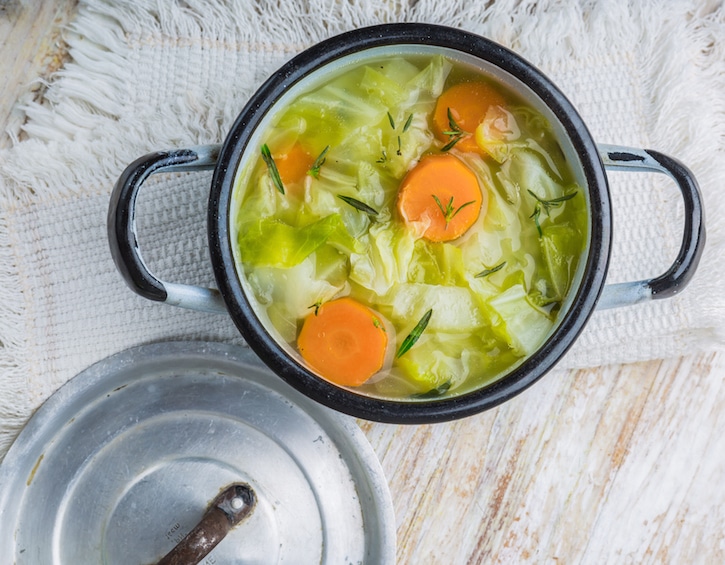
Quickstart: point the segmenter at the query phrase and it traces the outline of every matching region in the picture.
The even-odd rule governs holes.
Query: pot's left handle
[[[137,238],[135,219],[136,200],[140,187],[151,174],[162,172],[206,170],[215,168],[221,145],[206,145],[180,149],[151,153],[141,157],[129,165],[120,176],[113,190],[110,202],[108,216],[108,234],[112,257],[119,271],[130,288],[147,299],[194,310],[222,313],[226,312],[226,307],[218,290],[196,286],[162,281],[152,274],[147,267],[140,253]]]

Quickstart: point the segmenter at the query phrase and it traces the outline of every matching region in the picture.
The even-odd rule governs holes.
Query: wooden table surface
[[[400,426],[359,422],[380,459],[390,486],[396,515],[398,564],[502,563],[725,563],[725,390],[721,384],[725,373],[725,359],[720,353],[686,358],[570,372],[555,371],[517,398],[496,409],[461,421],[438,425]],[[42,98],[44,87],[35,77],[48,77],[63,64],[66,56],[60,30],[75,15],[76,1],[0,1],[1,90],[0,103],[0,147],[8,147],[19,137],[23,114],[17,103]]]

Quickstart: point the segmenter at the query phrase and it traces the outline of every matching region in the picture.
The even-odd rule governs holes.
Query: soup
[[[547,117],[495,77],[459,61],[437,54],[372,58],[343,66],[327,79],[299,92],[267,121],[250,156],[240,167],[235,181],[233,217],[237,268],[270,332],[287,345],[309,368],[332,383],[375,396],[416,400],[459,394],[498,380],[539,348],[553,331],[580,274],[588,237],[587,197],[570,166]]]

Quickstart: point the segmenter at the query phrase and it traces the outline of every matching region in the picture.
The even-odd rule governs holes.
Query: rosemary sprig
[[[538,202],[535,206],[533,213],[528,217],[533,219],[539,235],[541,237],[543,234],[539,219],[541,212],[541,208]]]
[[[448,108],[447,113],[450,131],[441,132],[445,135],[449,136],[449,142],[441,148],[441,152],[447,152],[452,148],[462,139],[472,134],[463,130],[457,123],[454,118],[450,108]]]
[[[388,110],[387,115],[388,119],[392,129],[395,130],[395,123],[393,118],[389,111]]]
[[[432,315],[432,309],[429,309],[424,315],[408,336],[403,341],[395,357],[399,358],[412,348],[413,346],[418,340],[427,326]]]
[[[263,144],[261,147],[261,151],[262,157],[267,167],[274,185],[281,194],[285,194],[285,190],[278,170],[267,144]]]
[[[488,276],[500,270],[506,265],[506,261],[503,261],[503,262],[496,266],[489,269],[486,269],[475,275],[475,278],[480,278]]]
[[[444,217],[445,221],[445,228],[446,230],[449,223],[462,209],[471,204],[475,203],[475,200],[470,201],[463,204],[460,207],[456,208],[453,205],[454,197],[451,197],[445,208],[437,195],[433,194],[432,196]]]
[[[412,123],[413,117],[413,113],[410,113],[407,118],[404,124],[402,129],[402,133],[405,133],[410,127]],[[396,126],[394,119],[388,110],[387,114],[388,120],[390,124],[392,129],[395,130]]]
[[[379,212],[366,204],[354,198],[347,196],[338,194],[337,197],[346,203],[360,211],[361,211],[370,215],[377,216]]]
[[[322,304],[322,300],[319,300],[307,308],[309,309],[313,309],[314,307],[314,315],[317,316],[319,312],[319,310]]]
[[[446,381],[440,385],[426,392],[413,394],[412,393],[411,398],[420,399],[428,399],[440,397],[444,394],[450,389],[451,385],[451,381]]]
[[[543,235],[542,229],[540,223],[540,217],[542,210],[549,216],[551,208],[557,208],[563,205],[564,202],[574,197],[578,191],[559,197],[549,200],[545,200],[541,198],[530,189],[527,191],[537,200],[533,213],[528,217],[533,218],[540,237]]]
[[[410,127],[412,123],[413,118],[413,114],[411,112],[408,116],[402,128],[401,134],[407,132]],[[397,135],[397,146],[396,155],[402,156],[402,144],[401,135]],[[396,131],[396,124],[394,118],[388,110],[387,115],[388,121],[392,129]],[[384,163],[388,161],[388,157],[384,149],[382,152],[382,157],[376,160],[377,163]]]
[[[307,173],[308,174],[315,178],[319,178],[320,169],[324,164],[326,160],[326,155],[331,146],[327,145],[313,163]]]

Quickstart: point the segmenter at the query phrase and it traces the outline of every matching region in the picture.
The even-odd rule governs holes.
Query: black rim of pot
[[[398,23],[362,28],[335,36],[310,47],[285,64],[257,90],[239,115],[222,147],[211,185],[208,218],[210,254],[217,283],[233,321],[251,348],[278,376],[303,393],[326,406],[355,417],[382,422],[411,424],[443,422],[475,414],[494,407],[522,392],[547,373],[566,352],[583,329],[595,306],[603,285],[608,265],[611,240],[611,212],[606,175],[595,143],[577,112],[561,91],[539,70],[515,53],[485,38],[458,29],[428,24]],[[493,64],[526,84],[552,111],[568,134],[580,160],[589,191],[590,205],[590,242],[583,279],[571,304],[555,331],[539,349],[516,368],[496,382],[466,394],[425,401],[395,401],[366,396],[327,382],[286,355],[256,316],[239,280],[233,254],[229,223],[231,200],[236,172],[247,144],[257,125],[277,100],[290,86],[320,67],[344,56],[374,47],[389,46],[395,44],[439,46],[467,53]]]

